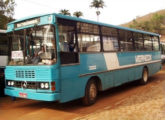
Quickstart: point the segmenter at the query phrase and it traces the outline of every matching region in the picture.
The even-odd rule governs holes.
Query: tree
[[[132,24],[129,25],[130,28],[133,28],[143,30],[157,33],[162,34],[164,34],[164,32],[163,32],[165,28],[165,15],[161,15],[157,13],[155,13],[151,18],[151,19],[145,21],[137,22],[137,21],[135,18],[132,23]]]
[[[90,7],[94,8],[92,7],[96,8],[97,21],[99,21],[99,15],[102,13],[98,10],[101,8],[104,8],[105,6],[105,4],[103,0],[93,0],[93,3],[92,1]]]
[[[135,18],[134,20],[133,18],[133,20],[132,24],[129,25],[130,29],[131,28],[137,29],[138,23]]]
[[[71,16],[70,12],[68,11],[70,10],[62,9],[60,10],[60,14],[67,15]]]
[[[142,24],[142,30],[153,32],[152,25],[151,27],[151,22],[149,21],[144,21]]]
[[[163,22],[163,16],[156,13],[157,14],[154,14],[151,20],[151,24],[154,31],[155,32],[156,32],[160,34],[161,34],[162,28],[163,30],[162,26]]]
[[[3,1],[5,0],[0,0],[0,29],[6,29],[6,27],[7,23],[13,21],[11,20],[15,20],[13,18],[14,12],[14,8],[16,5],[16,4],[14,0],[7,0]]]
[[[79,18],[79,17],[83,16],[83,13],[81,11],[77,11],[73,13],[74,16]]]

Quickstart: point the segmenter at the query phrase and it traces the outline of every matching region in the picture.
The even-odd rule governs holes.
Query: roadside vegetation
[[[14,20],[13,16],[14,14],[14,8],[16,5],[15,1],[13,0],[7,0],[3,1],[5,0],[0,0],[0,29],[6,29],[7,27],[7,23],[8,23]]]
[[[165,35],[165,10],[163,10],[153,13],[151,13],[147,15],[140,17],[138,17],[130,22],[122,25],[123,26],[132,28],[137,29],[148,31],[157,33],[163,35]]]

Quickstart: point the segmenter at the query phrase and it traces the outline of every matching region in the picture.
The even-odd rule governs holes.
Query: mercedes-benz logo
[[[27,81],[23,81],[25,82],[22,82],[22,88],[27,88]]]

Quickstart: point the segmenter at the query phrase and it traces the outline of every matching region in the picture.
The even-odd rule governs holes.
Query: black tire
[[[144,85],[147,84],[148,80],[148,70],[145,66],[145,68],[143,68],[142,77],[140,80],[140,84]]]
[[[96,83],[92,78],[91,80],[89,80],[86,86],[85,93],[85,95],[82,99],[83,105],[88,106],[94,104],[96,102],[98,90]]]

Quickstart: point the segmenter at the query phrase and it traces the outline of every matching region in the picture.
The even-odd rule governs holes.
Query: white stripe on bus
[[[157,63],[161,62],[161,60],[155,60],[153,61],[147,62],[135,64],[128,65],[120,66],[120,67],[109,70],[96,72],[91,73],[81,74],[78,76],[81,77],[95,74],[100,74],[105,72],[109,72],[122,69],[127,69],[133,67],[144,65],[148,64]]]
[[[104,53],[104,56],[106,64],[107,70],[110,70],[115,69],[121,67],[119,65],[118,56],[117,58],[117,53]]]

